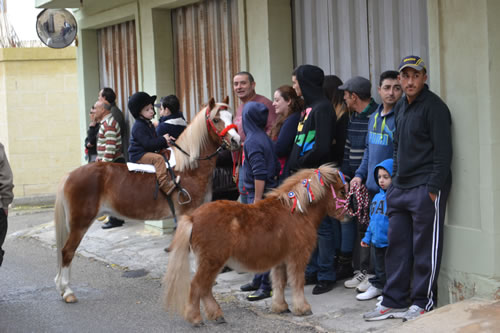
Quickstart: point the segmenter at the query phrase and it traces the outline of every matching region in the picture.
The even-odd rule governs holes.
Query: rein
[[[221,140],[220,145],[215,152],[211,154],[204,157],[197,158],[196,160],[208,160],[217,155],[222,149],[226,149],[229,145],[224,138],[228,131],[232,129],[236,129],[237,131],[237,127],[234,123],[227,126],[219,132],[215,126],[215,125],[210,117],[210,110],[207,105],[206,112],[206,117],[207,127],[211,129],[214,133],[218,135]],[[172,141],[168,143],[178,149],[184,154],[189,157],[191,157],[190,154],[183,149],[178,145]],[[228,110],[228,106],[223,105],[219,107],[219,110]]]

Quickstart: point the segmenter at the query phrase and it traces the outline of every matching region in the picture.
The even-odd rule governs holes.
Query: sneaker
[[[403,318],[403,317],[406,312],[407,308],[402,308],[398,309],[394,308],[389,308],[382,305],[376,307],[373,311],[363,314],[363,317],[365,321],[375,321],[387,319],[399,318]]]
[[[256,301],[271,297],[272,295],[272,291],[268,291],[261,289],[259,289],[247,296],[247,300],[250,301]]]
[[[412,305],[404,314],[402,318],[404,320],[402,321],[407,321],[415,319],[420,316],[424,314],[426,311],[422,308],[421,308],[417,305]]]
[[[378,303],[377,301],[376,306],[380,306],[382,302],[383,298],[382,294],[381,296],[377,297]]]
[[[354,272],[355,274],[353,278],[344,282],[345,289],[346,288],[356,288],[364,279],[366,275],[364,272],[358,270]]]
[[[103,229],[109,229],[117,227],[119,227],[123,226],[124,221],[114,221],[110,220],[100,227]]]
[[[356,299],[361,301],[368,300],[372,299],[382,294],[382,290],[377,288],[373,286],[370,286],[367,291],[364,292],[357,295],[356,298]]]
[[[332,281],[322,280],[317,282],[319,283],[313,288],[312,293],[313,295],[317,295],[325,293],[333,289],[334,285],[335,285],[335,281]]]
[[[375,275],[366,274],[365,277],[361,283],[356,287],[356,291],[359,293],[361,293],[366,292],[371,285],[371,284],[369,281],[369,279],[373,277]]]

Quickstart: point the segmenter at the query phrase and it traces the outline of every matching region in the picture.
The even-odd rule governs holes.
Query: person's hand
[[[361,186],[362,182],[362,179],[359,177],[354,177],[350,182],[351,186],[356,183],[359,186],[357,187]]]
[[[437,200],[437,195],[433,193],[429,192],[429,195],[432,201],[435,202],[436,198]]]
[[[175,138],[171,136],[167,133],[164,135],[163,136],[166,140],[168,145],[170,145],[170,143],[176,140]]]
[[[152,119],[151,121],[155,128],[157,128],[159,124],[159,121],[156,119]]]
[[[369,246],[369,244],[368,244],[363,241],[360,242],[361,247],[368,248]]]

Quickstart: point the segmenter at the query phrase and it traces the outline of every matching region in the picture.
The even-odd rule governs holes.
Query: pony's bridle
[[[213,121],[210,117],[210,113],[211,109],[207,105],[206,112],[206,117],[207,127],[213,130],[215,134],[217,134],[220,139],[220,145],[215,152],[205,157],[196,158],[199,160],[208,160],[217,155],[223,149],[230,147],[230,143],[227,142],[225,138],[226,135],[229,130],[233,129],[237,130],[237,126],[233,123],[227,126],[220,131],[218,131]],[[169,144],[175,147],[184,154],[190,157],[190,154],[183,149],[174,142],[169,142]],[[228,110],[228,105],[221,105],[218,110]]]
[[[342,208],[344,212],[347,201],[346,199],[341,199],[337,197],[335,190],[332,184],[330,184],[331,189],[333,198],[336,200],[336,208],[337,210]],[[343,187],[346,183],[345,178],[342,172],[340,171],[338,171],[339,176],[341,179],[343,183]]]
[[[237,126],[233,123],[227,126],[223,129],[220,131],[218,131],[213,121],[210,117],[210,111],[211,111],[207,105],[206,112],[206,117],[207,127],[211,128],[214,132],[214,133],[218,135],[221,140],[221,144],[220,142],[221,147],[226,148],[230,146],[230,143],[226,141],[225,137],[228,131],[232,129],[233,129],[237,130]],[[221,105],[218,110],[218,111],[223,110],[228,110],[228,106],[226,105]]]

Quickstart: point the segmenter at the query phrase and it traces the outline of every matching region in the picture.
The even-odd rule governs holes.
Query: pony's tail
[[[192,221],[190,216],[183,216],[180,221],[173,240],[170,246],[170,250],[166,272],[163,281],[163,302],[166,311],[170,313],[176,313],[183,316],[188,299],[190,283],[190,262],[189,258],[190,248],[190,240],[192,229]]]
[[[62,249],[64,245],[67,240],[69,232],[67,223],[66,218],[66,213],[64,205],[64,188],[65,182],[67,177],[64,177],[59,184],[55,202],[54,220],[55,226],[55,236],[57,251],[58,267],[60,271],[62,264]]]

